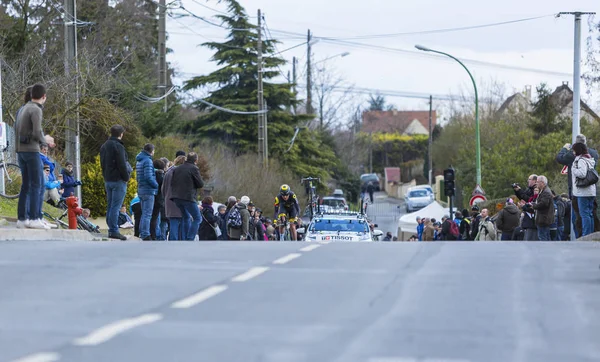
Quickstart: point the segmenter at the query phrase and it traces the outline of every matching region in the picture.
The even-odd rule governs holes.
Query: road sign
[[[477,185],[473,191],[472,194],[472,196],[479,195],[485,195],[485,193],[481,186],[479,185]]]
[[[475,195],[470,199],[469,204],[471,206],[475,205],[474,204],[483,202],[487,201],[487,198],[483,195]]]
[[[567,175],[568,173],[568,166],[565,165],[561,171],[562,176],[563,175]]]

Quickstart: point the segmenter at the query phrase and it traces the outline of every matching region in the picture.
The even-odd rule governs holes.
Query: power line
[[[245,115],[253,115],[264,114],[268,113],[268,110],[263,110],[247,112],[233,110],[218,106],[208,102],[202,99],[197,99],[197,101],[204,104],[214,108],[216,109],[227,113]]]
[[[492,27],[505,25],[536,20],[549,17],[555,17],[557,14],[548,14],[546,15],[519,19],[507,21],[492,23],[469,26],[453,28],[446,28],[430,30],[418,31],[405,32],[381,34],[362,35],[347,37],[324,37],[328,39],[344,40],[367,39],[389,38],[393,37],[411,35],[420,35],[442,33],[461,31]]]
[[[228,15],[229,15],[229,13],[213,8],[201,3],[200,1],[196,0],[191,0],[195,3],[205,8],[221,14]]]

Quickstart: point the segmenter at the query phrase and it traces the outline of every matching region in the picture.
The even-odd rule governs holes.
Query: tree
[[[315,98],[317,103],[317,113],[319,120],[319,126],[321,130],[327,129],[334,126],[340,126],[342,122],[346,121],[354,110],[354,102],[353,85],[349,84],[344,77],[338,74],[334,68],[326,66],[324,63],[316,69],[313,85]]]
[[[391,104],[386,104],[386,102],[385,97],[377,93],[374,97],[371,93],[369,96],[369,101],[368,99],[369,106],[368,110],[371,111],[382,111],[386,110],[389,111],[394,109],[394,106]]]
[[[237,112],[250,112],[258,110],[257,97],[258,80],[257,53],[258,32],[255,25],[251,24],[244,8],[235,0],[227,0],[229,15],[218,15],[224,26],[231,30],[226,41],[222,43],[210,42],[201,44],[216,51],[212,58],[221,68],[209,74],[195,77],[185,82],[184,89],[189,90],[204,88],[211,90],[205,100],[193,102],[201,113],[197,119],[184,125],[182,130],[198,140],[205,139],[219,140],[239,154],[255,151],[258,143],[258,124],[256,115],[234,113],[217,109],[203,102],[207,102]],[[285,64],[285,60],[277,56],[275,48],[276,40],[268,39],[262,42],[263,58],[263,81],[264,97],[267,108],[269,153],[278,157],[297,174],[308,175],[319,175],[325,179],[330,173],[330,167],[336,160],[330,146],[322,143],[320,135],[309,130],[301,131],[292,148],[287,152],[296,127],[303,126],[311,117],[307,115],[292,115],[288,110],[299,103],[291,89],[291,83],[276,83],[272,80],[279,74],[278,67]]]
[[[562,117],[559,116],[559,112],[552,100],[552,93],[545,83],[541,83],[536,89],[538,94],[538,100],[533,103],[533,110],[532,114],[533,118],[531,118],[528,124],[531,129],[538,134],[543,135],[566,129],[567,124],[566,120]]]

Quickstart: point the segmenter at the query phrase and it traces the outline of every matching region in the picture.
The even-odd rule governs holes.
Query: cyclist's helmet
[[[285,184],[283,184],[280,188],[280,194],[283,195],[289,195],[290,191],[290,189],[289,185]]]

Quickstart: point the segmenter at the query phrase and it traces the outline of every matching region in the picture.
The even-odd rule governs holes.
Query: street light
[[[340,57],[345,57],[351,54],[349,53],[351,52],[345,52],[331,56],[319,61],[314,63],[313,65],[326,61],[333,58]]]
[[[476,144],[476,177],[477,185],[481,186],[481,165],[480,142],[480,134],[478,104],[478,93],[476,83],[470,71],[460,60],[453,56],[449,54],[440,51],[434,50],[424,46],[420,45],[415,45],[415,48],[422,51],[437,53],[449,57],[453,59],[461,65],[467,72],[473,84],[475,92],[475,122]]]

